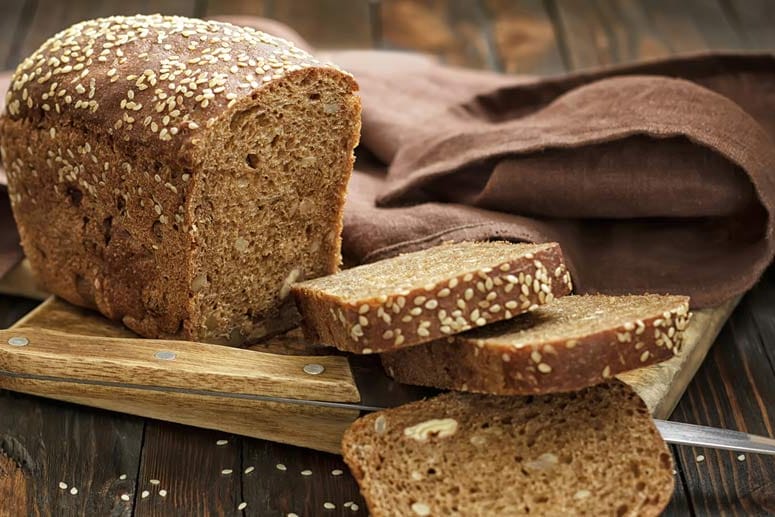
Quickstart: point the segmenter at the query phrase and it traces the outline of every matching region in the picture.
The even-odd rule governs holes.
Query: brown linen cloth
[[[437,244],[443,240],[504,239],[519,241],[560,241],[568,260],[578,292],[672,292],[692,295],[694,307],[712,306],[749,289],[774,257],[773,214],[775,198],[775,60],[772,55],[714,54],[682,57],[546,79],[518,77],[446,67],[422,56],[380,51],[342,51],[325,55],[357,77],[364,105],[362,142],[345,213],[344,253],[352,262],[367,262]],[[293,31],[257,18],[230,18],[299,41]]]

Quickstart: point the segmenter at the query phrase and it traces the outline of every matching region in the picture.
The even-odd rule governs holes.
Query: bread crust
[[[194,253],[197,248],[196,225],[202,223],[195,212],[201,190],[201,159],[216,128],[228,122],[234,114],[261,99],[265,92],[287,81],[302,81],[307,75],[335,77],[352,94],[358,87],[349,74],[317,60],[288,42],[251,29],[218,22],[155,15],[105,18],[82,22],[52,37],[18,66],[6,96],[6,109],[0,120],[0,148],[8,179],[9,195],[25,252],[44,287],[74,304],[95,309],[144,336],[203,340],[200,321],[206,315],[193,314]],[[340,260],[339,245],[344,198],[352,162],[351,156],[336,193],[335,247],[321,260],[323,272],[334,272]],[[296,317],[278,325],[279,331],[295,322]],[[359,137],[355,133],[345,139],[355,145]]]
[[[362,299],[343,299],[317,287],[314,281],[295,285],[292,290],[303,319],[303,327],[308,340],[335,346],[341,350],[363,354],[383,352],[428,342],[473,328],[506,319],[570,293],[573,287],[559,245],[555,243],[535,245],[529,252],[504,249],[503,260],[426,286],[419,286],[400,293],[396,292]],[[462,312],[461,316],[455,317],[455,312]]]
[[[607,329],[588,334],[523,344],[518,347],[511,345],[507,337],[492,336],[484,339],[472,332],[420,346],[384,354],[380,358],[388,374],[398,382],[473,392],[506,395],[524,395],[573,391],[604,382],[618,374],[654,364],[671,358],[680,351],[689,317],[688,298],[679,296],[664,297],[664,309]],[[562,302],[570,302],[574,297],[566,297]],[[531,314],[520,316],[529,321]]]

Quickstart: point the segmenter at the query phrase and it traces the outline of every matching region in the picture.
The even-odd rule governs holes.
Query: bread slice
[[[219,22],[176,17],[139,15],[104,18],[79,23],[52,37],[19,65],[14,75],[0,126],[1,155],[8,174],[8,188],[25,253],[46,289],[75,304],[94,308],[147,337],[170,337],[237,345],[294,325],[300,318],[288,295],[292,281],[334,273],[338,269],[344,198],[360,127],[360,103],[354,78],[330,64],[323,63],[288,42],[252,29]]]
[[[304,282],[291,287],[303,319],[303,326],[309,338],[350,352],[361,353],[381,352],[411,346],[509,318],[571,292],[571,281],[558,244],[515,244],[504,242],[464,242],[444,245],[345,270],[335,275]]]
[[[689,318],[688,307],[689,299],[683,296],[637,295],[627,296],[579,295],[565,297],[511,320],[424,345],[381,355],[382,363],[389,374],[398,382],[493,394],[532,394],[571,391],[602,382],[617,374],[669,359],[680,350]]]
[[[672,455],[655,427],[643,401],[625,384],[613,381],[574,393],[550,396],[506,397],[458,393],[452,393],[373,414],[357,420],[343,436],[343,453],[373,516],[427,516],[524,515],[559,516],[576,515],[657,516],[667,504],[674,490]]]

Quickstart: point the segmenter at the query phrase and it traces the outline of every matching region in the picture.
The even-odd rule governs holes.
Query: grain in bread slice
[[[672,357],[680,350],[689,318],[687,297],[660,295],[607,296],[602,295],[574,295],[561,298],[549,304],[510,320],[423,345],[381,355],[382,362],[389,375],[399,382],[467,391],[498,394],[532,394],[571,391],[602,382],[617,374],[663,361]]]
[[[367,353],[387,351],[422,343],[509,318],[571,292],[571,281],[558,244],[515,244],[504,242],[463,242],[443,245],[348,269],[334,275],[295,284],[291,289],[303,318],[303,326],[309,338],[350,352]]]
[[[451,393],[362,417],[351,426],[343,437],[343,453],[373,516],[541,515],[546,516],[588,515],[624,515],[657,516],[667,504],[673,492],[672,456],[652,421],[645,404],[631,388],[616,380],[569,394],[513,397],[460,393]]]

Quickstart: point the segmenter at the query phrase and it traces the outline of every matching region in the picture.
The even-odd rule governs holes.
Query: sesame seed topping
[[[168,493],[166,489],[162,489],[157,493],[162,497],[166,497]]]
[[[130,501],[130,496],[127,494],[122,494],[120,497],[121,500],[126,502]]]
[[[72,487],[69,492],[70,492],[71,495],[77,495],[78,493],[78,489],[76,487]]]
[[[69,487],[68,486],[65,482],[59,482],[58,486],[59,486],[60,489],[65,490]]]
[[[551,366],[545,363],[542,363],[538,364],[537,369],[542,373],[550,373],[552,370]]]
[[[154,479],[152,479],[149,481],[151,485],[158,485],[160,484],[160,480]]]
[[[286,471],[287,469],[287,468],[284,464],[280,463],[279,462],[276,466],[276,469],[282,471]]]
[[[308,469],[301,471],[301,475],[304,476],[310,476],[312,475],[312,471]]]
[[[248,506],[247,502],[241,502],[238,506],[237,508],[239,511],[243,510]]]
[[[196,110],[213,106],[224,106],[250,93],[239,89],[239,85],[247,81],[251,88],[260,84],[233,63],[234,54],[245,55],[244,61],[254,63],[264,71],[266,62],[271,64],[271,73],[263,77],[268,82],[305,67],[326,66],[285,41],[251,28],[173,16],[117,16],[86,21],[74,25],[50,39],[17,67],[7,99],[7,113],[14,119],[30,117],[37,110],[63,112],[76,109],[87,109],[90,114],[101,110],[99,94],[102,82],[125,86],[121,108],[114,103],[117,118],[111,122],[114,131],[135,132],[134,117],[127,117],[127,111],[137,111],[142,115],[138,121],[152,115],[155,125],[147,124],[160,140],[171,140],[177,131],[158,132],[156,113],[161,113],[166,105],[171,107],[170,118],[188,124],[189,129],[196,129],[205,120],[214,122],[216,118]],[[189,49],[189,56],[179,56],[177,50],[181,45]],[[44,102],[56,96],[65,103]],[[247,49],[259,56],[257,60],[247,56]],[[198,90],[201,99],[195,100],[194,90]],[[92,65],[97,66],[97,74],[92,73]],[[128,61],[133,54],[137,61]]]

